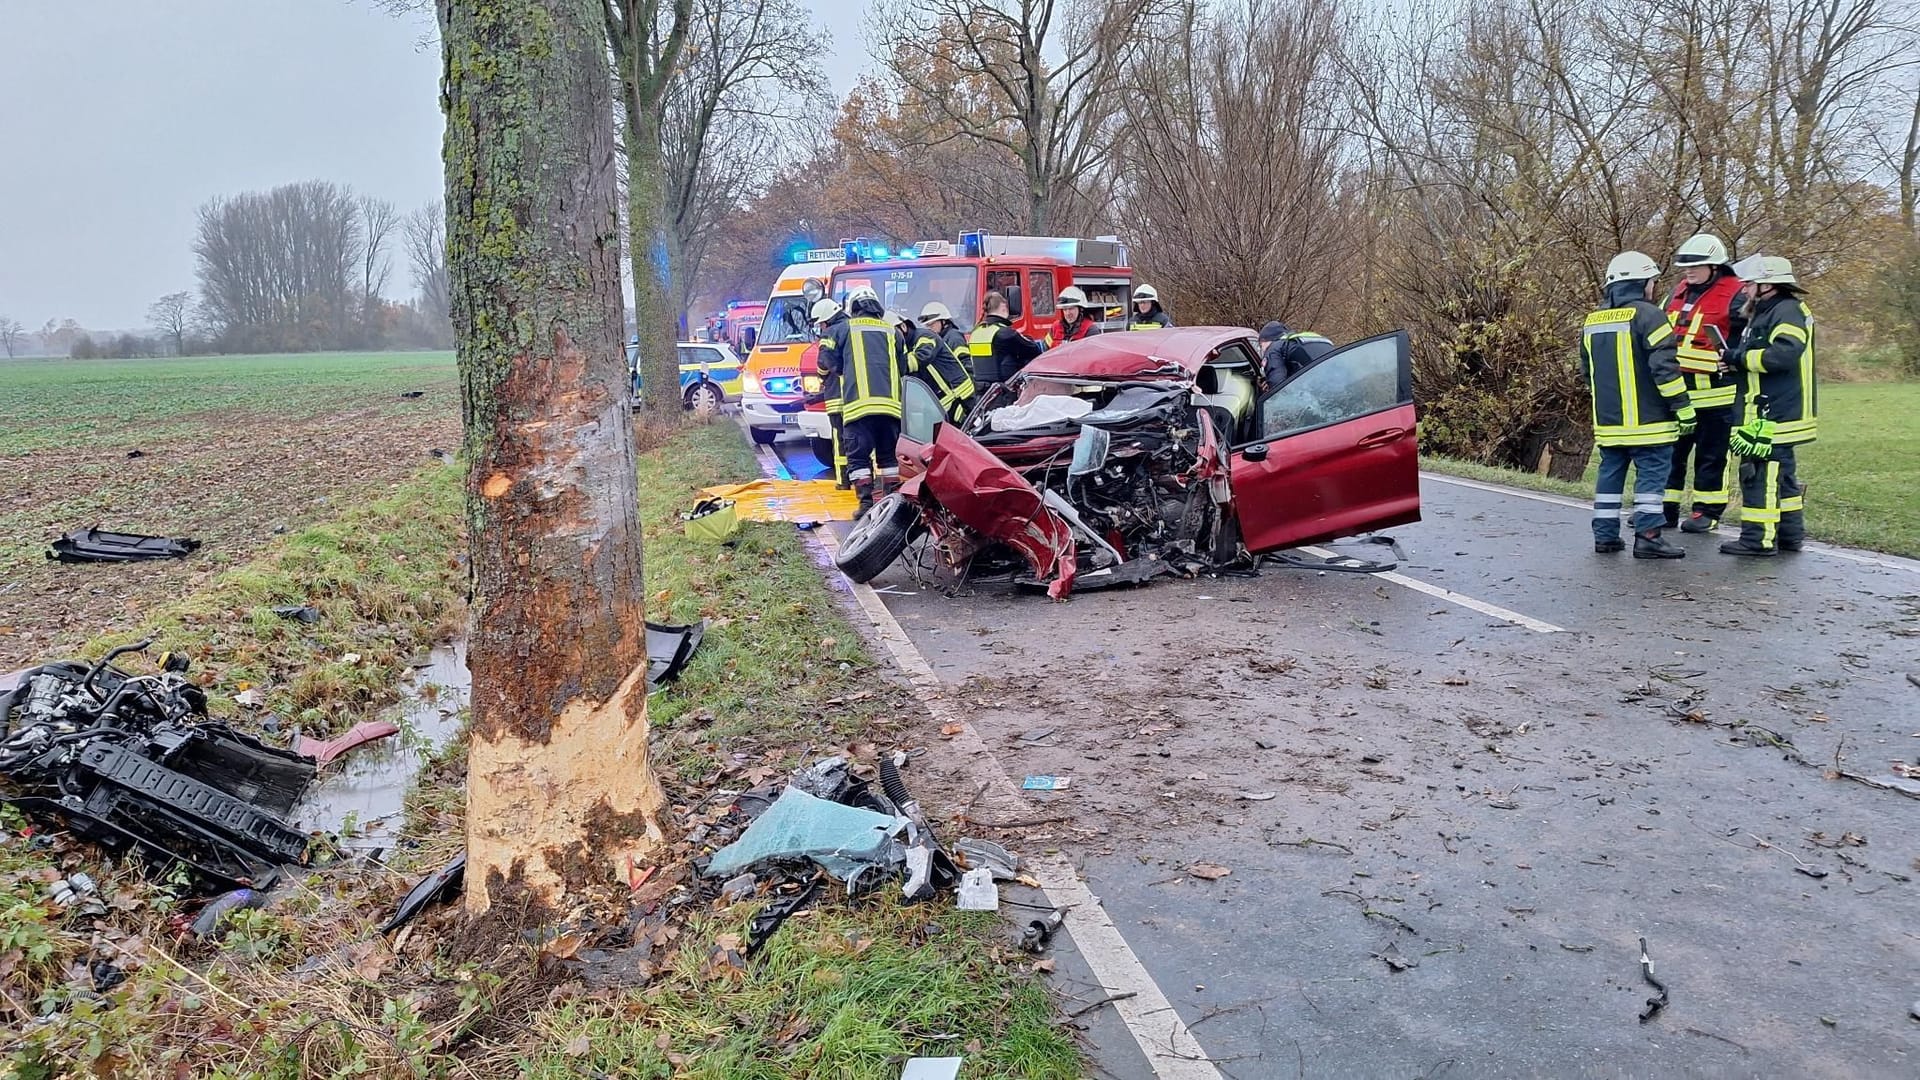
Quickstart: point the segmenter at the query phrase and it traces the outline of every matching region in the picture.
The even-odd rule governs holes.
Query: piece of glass
[[[841,880],[847,880],[862,867],[887,862],[898,821],[890,816],[817,798],[790,786],[734,843],[715,853],[705,872],[709,877],[731,877],[748,868],[775,859],[812,859]]]

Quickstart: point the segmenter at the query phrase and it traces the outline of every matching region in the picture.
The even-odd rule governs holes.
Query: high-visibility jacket
[[[1690,397],[1696,408],[1719,408],[1733,405],[1736,377],[1717,373],[1722,354],[1708,327],[1718,328],[1721,342],[1731,345],[1738,340],[1745,321],[1736,309],[1736,298],[1743,285],[1738,277],[1721,267],[1705,285],[1695,286],[1683,281],[1676,286],[1669,298],[1665,309],[1678,334],[1677,357],[1687,381]]]
[[[1676,337],[1664,312],[1642,298],[1634,283],[1622,283],[1608,294],[1613,306],[1590,313],[1585,320],[1580,357],[1582,373],[1591,387],[1595,442],[1601,447],[1658,445],[1678,440],[1678,417],[1694,414],[1676,357]]]
[[[1173,321],[1158,302],[1154,301],[1151,305],[1151,311],[1145,315],[1138,314],[1137,307],[1129,306],[1129,330],[1153,330],[1173,327]]]
[[[1774,445],[1788,445],[1813,441],[1817,434],[1817,379],[1815,361],[1815,319],[1799,297],[1781,293],[1759,302],[1742,339],[1742,366],[1737,401],[1739,423],[1750,422],[1761,415],[1758,398],[1766,397],[1765,418],[1775,421]]]
[[[1083,316],[1079,321],[1069,324],[1063,317],[1057,318],[1048,338],[1049,345],[1081,340],[1101,333],[1103,329],[1099,321],[1088,316],[1083,309]]]
[[[1003,316],[989,314],[972,330],[969,339],[973,378],[977,386],[1006,381],[1045,349],[1040,343],[1024,336]]]
[[[919,380],[933,392],[944,413],[952,420],[960,420],[967,404],[975,395],[975,386],[969,374],[941,337],[923,329],[916,328],[904,352],[907,377]]]
[[[897,333],[879,318],[853,317],[831,321],[821,339],[819,367],[824,379],[838,387],[843,421],[850,422],[872,415],[901,416],[900,392],[903,367]]]

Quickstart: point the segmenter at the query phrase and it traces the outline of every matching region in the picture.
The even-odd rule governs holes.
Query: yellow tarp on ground
[[[857,497],[853,492],[837,489],[832,480],[783,480],[761,479],[741,484],[716,486],[702,489],[701,496],[734,500],[739,518],[744,521],[814,523],[829,521],[852,521],[856,515]]]

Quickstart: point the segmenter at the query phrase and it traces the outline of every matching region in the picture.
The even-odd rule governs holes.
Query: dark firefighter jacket
[[[1814,441],[1817,433],[1817,384],[1815,362],[1815,319],[1798,296],[1782,293],[1758,302],[1742,341],[1742,371],[1738,378],[1738,422],[1745,423],[1759,416],[1758,398],[1765,397],[1765,418],[1777,422],[1772,441],[1778,446]]]
[[[1640,282],[1621,282],[1608,287],[1607,307],[1592,313],[1585,319],[1580,357],[1582,373],[1591,387],[1595,441],[1600,447],[1670,444],[1678,439],[1677,415],[1693,412],[1676,358],[1676,337],[1664,311],[1643,299]]]
[[[849,422],[871,415],[901,416],[900,393],[903,367],[897,333],[879,318],[857,317],[831,321],[820,341],[819,368],[827,387],[828,399],[840,398],[842,420]]]
[[[973,378],[977,386],[1006,381],[1045,349],[1040,343],[1024,336],[1004,316],[988,315],[977,325],[969,336]]]
[[[1291,332],[1267,345],[1263,358],[1264,373],[1269,386],[1275,386],[1296,374],[1334,348],[1333,343],[1322,335],[1311,332]]]
[[[1739,341],[1746,320],[1738,310],[1737,295],[1744,284],[1725,267],[1719,267],[1707,283],[1697,286],[1681,281],[1667,300],[1666,311],[1678,334],[1678,354],[1695,408],[1719,408],[1733,405],[1736,375],[1717,373],[1722,351],[1708,327],[1718,328],[1722,342],[1730,346]],[[1711,365],[1712,370],[1700,370]]]
[[[1156,299],[1151,302],[1151,311],[1145,315],[1140,314],[1135,305],[1129,305],[1129,330],[1152,330],[1172,327],[1175,323]]]
[[[905,368],[907,376],[921,381],[933,392],[946,416],[955,421],[961,419],[967,404],[974,396],[975,387],[967,371],[941,337],[916,326],[905,348]]]

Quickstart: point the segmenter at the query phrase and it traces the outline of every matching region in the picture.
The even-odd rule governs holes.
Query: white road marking
[[[1565,628],[1468,596],[1394,572],[1383,572],[1367,576],[1396,584],[1540,633],[1567,632]],[[1299,550],[1326,558],[1338,557],[1337,553],[1318,547],[1304,547]]]
[[[1042,854],[1023,857],[1033,877],[1040,882],[1049,902],[1070,912],[1064,927],[1106,993],[1124,996],[1110,1005],[1126,1026],[1156,1076],[1168,1080],[1223,1080],[1220,1074],[1095,895],[1090,892],[1065,857]],[[972,777],[1002,808],[1016,814],[1034,809],[970,722],[947,702],[945,686],[872,587],[848,581],[853,597],[935,721],[945,728],[959,726],[959,733],[950,739],[967,763]],[[810,532],[832,557],[838,554],[838,541],[829,527]],[[762,467],[771,474],[783,467],[774,453],[765,447],[759,449]]]
[[[1879,553],[1840,547],[1820,542],[1807,542],[1806,552],[1863,565],[1867,565],[1920,575],[1920,561]],[[1591,503],[1560,496],[1423,471],[1419,474],[1425,480],[1578,509],[1591,509]],[[1739,537],[1737,524],[1723,524],[1716,533],[1730,539]]]

